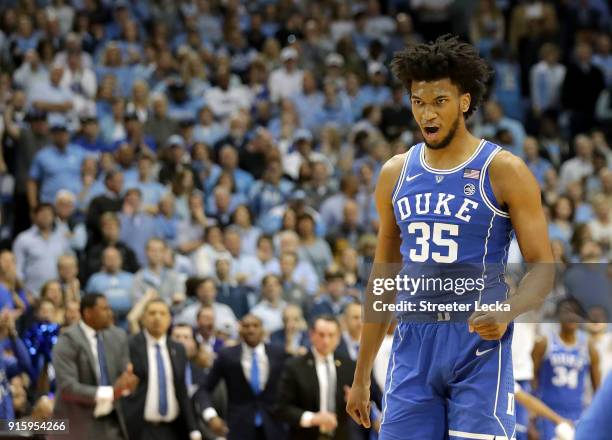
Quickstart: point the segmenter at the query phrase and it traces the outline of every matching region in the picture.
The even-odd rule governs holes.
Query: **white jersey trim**
[[[498,146],[489,156],[484,164],[480,174],[479,183],[479,188],[481,196],[487,207],[495,213],[500,216],[506,218],[510,218],[510,214],[495,207],[486,194],[484,189],[485,175],[486,177],[488,167],[492,160],[498,152],[502,150],[502,148]]]
[[[396,184],[396,187],[392,197],[392,203],[395,203],[396,199],[401,188],[404,182],[404,180],[407,170],[409,161],[411,154],[414,149],[414,147],[407,152],[404,159],[404,163],[398,180]]]
[[[381,419],[381,427],[384,423],[387,409],[387,398],[388,394],[391,390],[393,382],[393,377],[395,369],[395,357],[397,350],[393,350],[392,359],[392,364],[389,378],[385,392],[383,398],[383,409]],[[403,343],[403,337],[401,331],[400,325],[398,324],[395,331],[396,331],[399,339],[399,344]]]
[[[421,166],[426,170],[432,173],[441,174],[450,174],[460,170],[466,166],[475,159],[485,145],[485,140],[482,138],[478,146],[471,156],[465,161],[459,165],[451,169],[436,169],[429,166],[425,161],[424,155],[425,147],[424,143],[421,144],[420,159]]]
[[[498,436],[490,434],[486,434],[466,432],[462,431],[452,430],[448,431],[450,437],[456,437],[468,439],[481,440],[515,440],[515,438],[509,439],[505,436]]]
[[[503,424],[499,418],[497,414],[499,393],[500,388],[501,376],[502,352],[502,345],[500,340],[498,343],[498,362],[497,383],[495,399],[493,415],[504,432],[504,436],[498,436],[494,438],[506,439],[515,438],[516,424],[514,426],[514,430],[510,438]]]

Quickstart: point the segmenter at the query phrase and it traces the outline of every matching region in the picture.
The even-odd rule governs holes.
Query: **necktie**
[[[100,386],[109,386],[110,384],[106,363],[105,353],[103,341],[101,333],[96,333],[98,359],[100,374]]]
[[[159,394],[158,410],[160,415],[163,417],[167,414],[167,387],[166,380],[165,369],[161,352],[161,347],[159,343],[155,344],[156,352],[156,358],[158,378]]]
[[[335,390],[336,386],[335,381],[332,375],[332,369],[331,371],[333,361],[326,359],[325,363],[327,378],[327,411],[334,413],[336,408],[335,407]]]
[[[259,369],[258,360],[256,351],[253,348],[252,353],[252,359],[250,380],[250,384],[254,394],[257,396],[260,392],[260,388]],[[261,413],[257,409],[255,416],[255,426],[259,427],[262,423]]]
[[[193,382],[192,371],[191,367],[190,362],[187,362],[185,374],[185,377],[186,385],[188,389],[192,386]]]

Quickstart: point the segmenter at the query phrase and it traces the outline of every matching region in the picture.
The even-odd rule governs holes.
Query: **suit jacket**
[[[217,294],[216,301],[228,305],[232,310],[238,319],[241,319],[249,310],[248,298],[249,290],[248,288],[241,286],[232,286],[226,283],[217,283]]]
[[[305,355],[293,358],[287,361],[279,386],[277,414],[279,418],[288,422],[290,426],[289,439],[294,440],[317,440],[319,433],[319,427],[304,428],[300,427],[300,420],[304,411],[318,412],[320,408],[319,386],[313,353],[310,351]],[[355,369],[355,363],[349,358],[334,353],[336,372],[336,412],[338,423],[333,439],[338,440],[347,440],[349,436],[349,417],[345,410],[346,404],[344,396],[344,385],[351,387]]]
[[[191,367],[192,385],[194,387],[194,391],[190,398],[194,407],[196,420],[199,414],[205,409],[212,405],[211,399],[209,394],[205,387],[208,375],[205,369],[197,365],[192,361],[188,361]]]
[[[284,349],[286,344],[286,335],[284,329],[280,329],[270,334],[270,342],[272,345],[276,345]],[[311,346],[309,337],[307,331],[300,332],[299,345],[308,348]]]
[[[66,329],[60,336],[53,350],[52,359],[56,374],[57,392],[54,409],[54,418],[59,419],[63,418],[70,419],[70,435],[67,437],[63,435],[57,438],[69,439],[100,438],[109,438],[104,426],[99,419],[94,418],[93,413],[95,406],[95,395],[99,385],[97,377],[98,366],[84,332],[79,324],[74,324]],[[113,326],[103,332],[103,339],[109,380],[112,385],[125,369],[129,360],[127,336],[123,330]],[[114,403],[119,422],[119,426],[123,435],[127,440],[127,433],[121,400]]]
[[[125,398],[124,409],[128,432],[130,440],[138,440],[145,422],[144,415],[148,383],[148,368],[147,341],[142,332],[129,339],[129,355],[134,368],[134,372],[140,380],[136,390],[129,396]],[[179,414],[174,424],[181,438],[188,438],[189,432],[197,430],[192,407],[187,391],[185,379],[185,370],[187,359],[183,345],[167,338],[166,342],[171,362],[175,392],[179,407]]]
[[[268,358],[269,370],[268,379],[264,388],[257,396],[253,393],[249,380],[245,375],[241,363],[242,345],[225,348],[220,351],[210,372],[206,386],[210,393],[222,379],[226,382],[228,397],[227,421],[229,430],[228,440],[248,440],[255,439],[256,433],[254,422],[256,411],[260,412],[262,416],[263,428],[268,439],[281,440],[286,437],[285,426],[274,418],[274,412],[278,381],[282,371],[286,356],[283,348],[265,344],[265,350]]]

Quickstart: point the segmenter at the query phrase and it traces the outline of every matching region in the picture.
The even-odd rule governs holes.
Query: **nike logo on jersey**
[[[477,357],[478,356],[481,356],[486,353],[494,349],[495,347],[482,351],[479,350],[481,349],[477,349],[475,353]]]
[[[406,178],[406,182],[409,182],[415,179],[421,175],[423,174],[421,173],[411,176],[409,176]]]

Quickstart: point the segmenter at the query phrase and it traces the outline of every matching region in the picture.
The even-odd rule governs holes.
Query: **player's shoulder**
[[[388,159],[382,166],[376,185],[376,197],[383,200],[391,196],[402,173],[403,168],[409,154],[409,150],[408,152],[397,154]]]
[[[407,160],[411,150],[416,147],[412,146],[408,151],[401,153],[395,155],[388,159],[383,165],[381,169],[380,175],[380,179],[390,180],[394,183],[400,175],[406,161]]]
[[[510,172],[520,172],[524,170],[524,169],[529,170],[526,164],[522,158],[514,154],[509,151],[502,148],[502,149],[495,153],[493,157],[490,162],[489,169],[491,173],[497,172],[501,172],[505,173]],[[498,145],[492,144],[496,147]]]
[[[395,155],[390,158],[384,163],[381,171],[389,173],[394,170],[400,171],[404,164],[410,151],[409,149],[408,151],[401,153]]]
[[[498,188],[503,195],[512,193],[522,188],[521,192],[527,187],[534,189],[539,189],[539,186],[535,178],[522,158],[506,150],[503,149],[496,152],[492,158],[488,168],[488,171],[492,182],[496,188]],[[516,185],[516,182],[522,182],[521,188]]]

